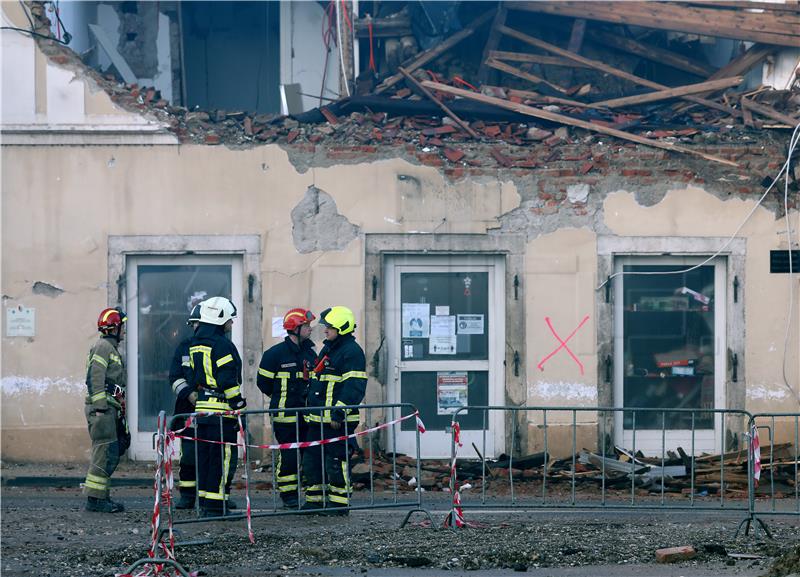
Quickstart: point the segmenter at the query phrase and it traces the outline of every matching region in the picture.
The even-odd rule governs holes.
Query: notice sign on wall
[[[442,415],[453,414],[460,408],[468,405],[468,376],[467,372],[437,372],[437,414]]]
[[[35,308],[27,308],[20,305],[16,307],[7,308],[6,321],[6,337],[35,337]]]
[[[484,314],[458,314],[457,318],[458,334],[464,335],[471,334],[481,335],[484,334]]]

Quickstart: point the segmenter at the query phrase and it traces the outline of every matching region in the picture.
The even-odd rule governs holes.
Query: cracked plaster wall
[[[84,356],[95,337],[93,319],[107,303],[107,235],[172,235],[257,234],[262,238],[263,346],[271,346],[270,320],[292,306],[305,305],[317,310],[338,302],[352,307],[360,318],[365,308],[364,235],[372,233],[447,234],[524,232],[528,239],[522,293],[525,303],[525,347],[522,360],[527,370],[529,405],[594,404],[598,364],[594,318],[598,234],[628,236],[724,236],[734,230],[752,207],[753,201],[720,199],[698,188],[677,188],[663,192],[660,201],[641,203],[636,195],[622,190],[602,195],[590,191],[582,216],[562,210],[545,216],[532,213],[532,195],[512,182],[482,177],[451,182],[433,168],[413,165],[398,159],[355,165],[337,165],[298,172],[277,145],[241,151],[209,147],[4,147],[3,151],[3,292],[6,305],[36,307],[37,333],[33,339],[3,338],[3,427],[13,440],[24,429],[31,442],[2,448],[9,457],[31,457],[35,445],[55,422],[76,447],[88,447],[80,404],[80,386],[56,392],[66,403],[42,403],[52,382],[82,383]],[[753,410],[785,408],[788,393],[780,383],[783,325],[788,292],[786,275],[767,275],[769,250],[784,247],[783,221],[766,209],[759,209],[742,232],[747,241],[746,309],[747,339],[746,358],[747,408]],[[568,355],[555,355],[540,372],[535,365],[552,350],[555,340],[543,320],[546,315],[561,334],[568,333],[588,314],[591,318],[570,343],[585,368],[582,376]],[[336,250],[321,250],[331,239],[325,225],[337,220],[346,232]],[[322,219],[296,239],[292,228],[305,219]],[[591,413],[581,418],[581,437],[593,434]],[[382,402],[384,392],[372,381],[367,401]],[[533,448],[541,437],[536,422],[531,420],[528,439]],[[790,381],[797,382],[797,354],[789,365]],[[790,354],[798,349],[796,329],[791,332]],[[357,337],[365,338],[362,320]]]
[[[281,148],[274,145],[239,151],[216,147],[80,147],[19,146],[3,148],[3,292],[5,305],[36,307],[37,335],[32,339],[3,337],[3,453],[9,458],[59,458],[37,454],[55,424],[78,452],[88,447],[81,406],[81,386],[62,388],[55,383],[82,383],[85,354],[95,337],[93,322],[97,312],[108,304],[108,235],[259,235],[262,243],[260,279],[263,297],[262,343],[250,344],[243,356],[254,356],[277,340],[270,337],[270,320],[292,306],[303,305],[318,311],[337,302],[352,307],[359,319],[358,337],[363,343],[366,290],[364,235],[374,233],[502,235],[507,232],[523,232],[528,239],[521,290],[525,305],[525,347],[522,359],[527,371],[527,403],[540,405],[593,404],[598,378],[594,312],[598,235],[667,236],[727,236],[753,207],[753,200],[722,200],[697,187],[675,187],[645,200],[630,192],[589,193],[583,214],[564,208],[547,215],[533,212],[542,205],[523,183],[483,176],[451,182],[436,169],[393,159],[353,165],[334,165],[298,171]],[[785,247],[785,224],[767,209],[759,209],[742,232],[747,242],[746,308],[747,340],[746,357],[747,409],[784,408],[787,400],[779,381],[785,304],[788,298],[787,275],[768,275],[768,250]],[[561,335],[568,334],[587,313],[591,317],[570,343],[585,368],[582,376],[568,355],[555,355],[540,372],[535,366],[557,343],[543,321],[548,316]],[[347,233],[335,250],[323,250],[331,240],[323,222],[316,222],[296,240],[295,223],[316,219],[338,221]],[[371,379],[367,402],[382,402],[384,391]],[[581,419],[581,440],[593,434],[591,414]],[[790,381],[797,382],[797,355],[789,367]],[[797,329],[792,332],[789,351],[798,351]],[[245,388],[258,404],[260,397],[250,382]],[[529,429],[532,444],[539,438],[535,421]],[[63,291],[41,290],[44,282]],[[64,403],[50,403],[51,398],[64,398]]]

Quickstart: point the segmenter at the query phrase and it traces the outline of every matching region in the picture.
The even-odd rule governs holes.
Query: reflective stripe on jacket
[[[366,362],[363,350],[351,334],[339,336],[331,342],[327,341],[318,356],[318,360],[328,357],[324,368],[317,377],[317,381],[312,381],[307,402],[308,407],[359,405],[364,398],[367,384]],[[328,423],[335,420],[356,423],[361,419],[357,409],[342,410],[340,415],[335,415],[336,409],[318,412],[311,412],[306,415],[307,422]]]
[[[313,341],[306,340],[297,345],[287,336],[284,341],[275,345],[263,353],[259,367],[256,384],[265,395],[270,396],[269,409],[280,409],[296,407],[305,407],[309,384],[314,375],[313,368],[316,355]],[[295,423],[297,419],[296,413],[280,411],[272,415],[274,423]]]
[[[201,323],[189,346],[189,360],[192,371],[193,381],[198,391],[198,399],[194,409],[199,412],[222,412],[232,410],[229,401],[242,399],[241,383],[242,363],[235,345],[227,337],[222,326]]]
[[[117,386],[126,389],[127,375],[125,366],[117,348],[118,342],[114,336],[102,335],[90,350],[87,357],[86,368],[86,374],[87,396],[84,403],[91,405],[97,409],[106,409],[110,406],[120,409],[120,403],[113,397]]]

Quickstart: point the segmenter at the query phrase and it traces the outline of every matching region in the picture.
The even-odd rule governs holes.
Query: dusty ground
[[[513,513],[501,510],[490,513],[467,510],[464,514],[477,526],[456,532],[439,528],[447,507],[446,494],[424,494],[436,528],[430,528],[421,514],[416,514],[406,528],[398,528],[405,512],[389,510],[355,512],[348,518],[273,516],[253,519],[256,544],[250,545],[243,520],[180,525],[178,541],[211,540],[210,544],[177,547],[177,558],[190,570],[204,569],[208,575],[436,575],[447,569],[448,574],[497,575],[525,571],[535,575],[736,575],[741,577],[767,574],[775,559],[800,545],[800,515],[768,520],[775,540],[768,540],[763,535],[733,538],[741,517],[741,513],[572,511]],[[113,496],[125,502],[129,509],[121,515],[90,514],[82,510],[84,499],[78,486],[50,487],[13,486],[14,475],[29,475],[30,467],[4,466],[2,500],[2,575],[7,576],[111,576],[147,553],[152,490],[144,486],[119,487]],[[655,548],[693,544],[700,554],[694,560],[668,567],[654,565]],[[132,482],[149,477],[148,467],[123,467],[119,477]],[[38,471],[44,477],[82,476],[82,466],[71,470],[55,467]],[[267,491],[256,491],[253,498],[262,508],[272,501]],[[763,559],[734,560],[726,553],[755,553]],[[192,518],[189,513],[182,512],[178,519]],[[355,499],[363,503],[364,494]]]

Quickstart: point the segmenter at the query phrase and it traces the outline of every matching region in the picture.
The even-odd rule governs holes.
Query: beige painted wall
[[[498,226],[497,217],[520,203],[514,188],[499,182],[456,187],[445,182],[436,170],[394,160],[355,166],[337,166],[298,173],[277,145],[242,151],[200,146],[176,147],[4,147],[3,151],[3,308],[20,305],[37,309],[35,338],[3,337],[2,394],[3,458],[83,459],[89,444],[82,413],[84,357],[95,336],[93,324],[98,311],[107,305],[108,235],[259,234],[262,239],[263,334],[265,347],[277,341],[270,337],[270,319],[299,304],[318,310],[337,303],[352,307],[360,319],[364,306],[363,237],[352,241],[345,250],[299,254],[294,247],[290,213],[312,183],[334,197],[340,212],[365,232],[429,231],[448,219],[439,231],[480,232]],[[409,192],[403,176],[416,178],[422,185],[414,192],[426,210],[408,209]],[[32,294],[35,281],[47,282],[65,291],[56,297]],[[58,430],[58,448],[41,455],[39,447],[52,447],[52,429]],[[381,402],[383,393],[372,383],[367,400]],[[250,382],[249,395],[258,395]],[[363,322],[357,336],[363,339]],[[459,203],[446,201],[456,195]]]
[[[769,250],[788,249],[786,220],[758,207],[739,235],[747,240],[746,277],[743,293],[745,299],[746,363],[746,410],[751,412],[782,411],[798,412],[797,390],[800,377],[800,340],[797,335],[800,322],[800,275],[794,275],[794,304],[787,347],[786,377],[794,391],[787,387],[783,379],[784,340],[790,297],[789,274],[769,274]],[[605,200],[605,222],[615,234],[634,236],[713,236],[726,237],[733,233],[753,209],[756,201],[731,200],[723,201],[696,188],[670,191],[658,205],[649,208],[638,205],[631,194],[622,192],[611,195]],[[799,213],[792,212],[789,219],[795,244],[800,227]]]
[[[293,243],[290,213],[312,183],[332,196],[342,214],[365,232],[409,232],[483,232],[498,226],[497,217],[519,205],[519,195],[510,183],[447,183],[436,170],[394,160],[351,166],[335,166],[298,173],[277,145],[239,152],[217,147],[4,147],[3,152],[3,307],[21,305],[36,308],[37,334],[33,339],[3,337],[3,458],[83,459],[88,445],[82,413],[84,355],[94,338],[93,319],[107,303],[107,235],[258,234],[262,237],[263,329],[265,347],[272,344],[269,321],[288,307],[300,304],[319,310],[335,302],[350,305],[361,319],[365,293],[363,238],[357,238],[341,251],[298,254]],[[593,318],[596,278],[596,234],[589,229],[565,229],[530,240],[525,262],[528,404],[549,406],[566,405],[591,406],[597,402],[596,328]],[[793,410],[790,394],[782,384],[781,362],[789,276],[768,274],[768,250],[783,247],[785,223],[759,208],[741,233],[747,240],[746,310],[747,408],[752,411]],[[672,190],[659,205],[642,208],[628,192],[611,193],[605,201],[605,223],[615,235],[724,236],[734,230],[752,208],[752,201],[721,201],[699,189]],[[563,351],[548,360],[541,371],[535,365],[558,345],[544,321],[547,316],[563,339],[588,315],[589,319],[570,342],[585,372]],[[795,384],[798,377],[797,307],[789,344],[788,379]],[[31,286],[40,280],[65,290],[59,297],[33,295]],[[384,392],[372,382],[367,401],[382,402]],[[593,423],[597,416],[588,411],[577,418],[584,426]],[[550,414],[551,423],[567,423],[570,413]],[[410,188],[408,176],[421,183]],[[38,447],[52,448],[42,455]]]

